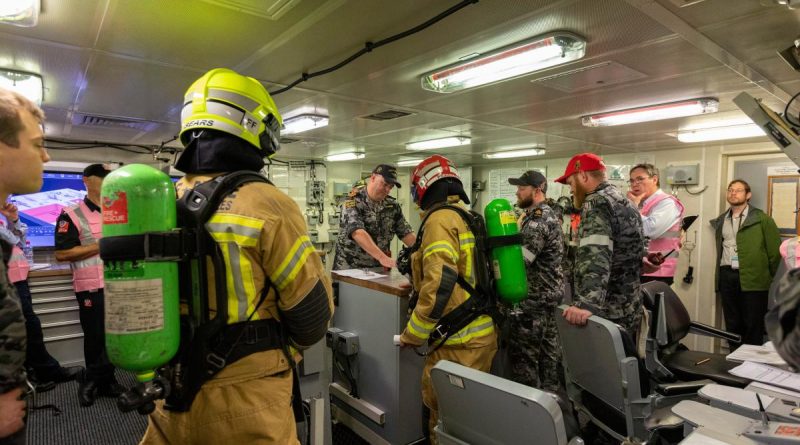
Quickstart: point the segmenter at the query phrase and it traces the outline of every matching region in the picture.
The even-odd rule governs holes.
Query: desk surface
[[[333,281],[340,281],[375,290],[400,297],[407,297],[410,293],[410,286],[408,280],[402,275],[394,269],[388,273],[382,271],[382,269],[371,269],[372,271],[387,275],[380,278],[369,280],[350,277],[340,275],[333,271],[331,273]]]
[[[45,268],[40,268],[33,270],[29,273],[29,278],[53,277],[62,276],[67,277],[71,277],[72,273],[70,268],[69,263],[56,263],[52,264]]]

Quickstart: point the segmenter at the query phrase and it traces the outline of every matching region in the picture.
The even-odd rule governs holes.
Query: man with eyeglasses
[[[779,249],[780,243],[780,235],[774,220],[761,210],[749,205],[752,194],[749,184],[741,179],[735,179],[728,185],[726,198],[730,208],[709,223],[715,228],[717,251],[717,267],[715,279],[715,290],[720,294],[725,322],[727,330],[742,336],[742,343],[728,342],[731,352],[741,344],[750,344],[761,345],[764,341],[765,328],[764,319],[768,306],[768,293],[770,285],[781,260]]]
[[[395,166],[380,164],[373,171],[365,187],[353,190],[347,200],[343,202],[333,270],[380,267],[391,268],[396,266],[395,260],[391,257],[390,244],[395,235],[407,246],[413,245],[416,237],[410,225],[403,215],[399,204],[394,197],[388,196],[395,186],[400,187]]]
[[[630,171],[630,190],[627,194],[628,199],[638,208],[641,214],[643,233],[648,242],[648,252],[660,255],[664,260],[659,269],[650,273],[642,273],[641,282],[662,281],[669,285],[673,284],[675,271],[677,264],[677,252],[680,248],[681,222],[684,212],[684,205],[674,196],[663,192],[660,188],[660,179],[658,169],[648,162],[634,166]]]

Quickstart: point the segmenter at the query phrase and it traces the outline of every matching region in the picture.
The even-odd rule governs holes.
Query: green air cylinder
[[[107,353],[111,362],[120,368],[134,372],[140,381],[148,381],[154,377],[154,370],[168,362],[178,350],[180,338],[178,263],[169,261],[106,261],[104,265],[105,291],[105,325]],[[165,232],[176,228],[176,193],[173,183],[167,174],[144,164],[131,164],[111,172],[103,181],[101,193],[103,222],[102,233],[104,238],[142,234],[148,232]]]
[[[496,290],[500,297],[508,303],[515,304],[526,298],[527,294],[527,279],[524,261],[520,243],[496,247],[491,250],[492,271],[494,276]],[[512,207],[508,200],[500,198],[491,201],[484,209],[484,217],[486,222],[487,236],[489,238],[518,234],[517,219]]]

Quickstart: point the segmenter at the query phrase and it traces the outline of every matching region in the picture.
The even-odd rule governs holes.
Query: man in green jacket
[[[762,211],[749,205],[751,190],[748,183],[740,179],[735,179],[728,186],[726,195],[730,208],[710,222],[716,231],[717,257],[716,290],[720,293],[726,327],[728,331],[741,335],[743,344],[763,344],[765,331],[764,318],[767,311],[769,286],[781,260],[779,249],[781,240],[778,229],[773,219]],[[731,342],[729,346],[731,351],[737,348],[740,344]]]

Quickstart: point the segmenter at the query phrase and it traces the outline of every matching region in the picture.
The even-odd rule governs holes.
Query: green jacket
[[[778,229],[773,219],[761,210],[750,206],[746,217],[738,231],[736,237],[737,251],[739,258],[740,284],[743,291],[762,291],[769,290],[772,279],[776,272],[781,258],[779,248],[781,241]],[[723,225],[730,220],[730,209],[709,222],[715,228],[716,236],[717,256],[715,282],[715,291],[719,291],[719,265],[722,255],[722,237]]]

